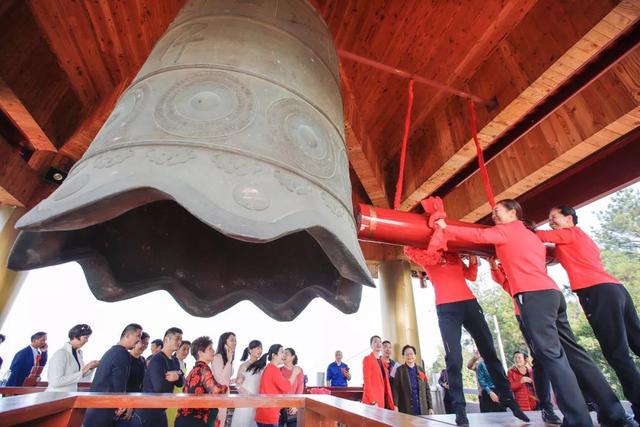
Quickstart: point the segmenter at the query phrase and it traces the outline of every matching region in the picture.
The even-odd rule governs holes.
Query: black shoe
[[[602,421],[598,421],[601,427],[639,427],[639,423],[634,419],[633,415],[627,414],[627,415],[624,421],[611,423],[606,421],[600,422]]]
[[[542,418],[543,422],[547,424],[560,425],[562,424],[562,420],[555,414],[555,412],[547,410],[542,410],[541,413]]]
[[[519,419],[526,422],[530,422],[530,420],[526,414],[522,410],[517,403],[512,397],[501,401],[503,406],[511,410],[514,416]]]
[[[465,412],[459,412],[461,413],[456,413],[456,416],[455,421],[457,426],[465,427],[469,427],[469,421],[467,417]]]

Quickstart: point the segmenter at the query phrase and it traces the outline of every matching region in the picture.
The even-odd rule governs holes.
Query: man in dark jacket
[[[23,349],[16,353],[12,361],[10,368],[11,373],[7,382],[6,386],[22,386],[25,380],[29,375],[34,366],[45,366],[47,359],[47,334],[44,332],[38,332],[31,336],[31,344]]]
[[[174,327],[167,330],[164,337],[162,350],[158,353],[151,357],[144,377],[142,389],[143,393],[172,393],[174,388],[183,386],[184,375],[180,368],[178,360],[172,354],[180,348],[182,340],[182,330],[178,328]],[[143,426],[160,427],[167,427],[166,409],[142,409],[136,412],[140,415]]]
[[[130,363],[130,356],[128,351],[141,339],[142,327],[137,324],[128,324],[122,332],[119,343],[114,345],[104,354],[96,371],[90,390],[92,392],[107,392],[126,393],[127,384],[129,375]],[[88,409],[84,418],[84,425],[92,427],[113,427],[115,419],[121,418],[125,419],[131,416],[132,410],[125,408],[110,408],[106,409]]]

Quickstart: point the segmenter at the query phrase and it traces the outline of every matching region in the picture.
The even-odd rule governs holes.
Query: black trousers
[[[451,397],[454,412],[459,413],[465,410],[466,404],[464,396],[462,377],[462,369],[463,363],[461,343],[462,326],[464,327],[474,340],[480,354],[483,358],[487,368],[496,388],[496,393],[502,400],[513,398],[510,386],[501,363],[494,348],[492,335],[487,324],[481,307],[476,299],[437,305],[436,309],[438,317],[440,330],[445,350],[445,358],[449,387],[449,393]]]
[[[90,408],[86,410],[83,422],[83,427],[113,427],[115,423],[115,408],[101,409],[94,409]]]
[[[446,415],[447,414],[452,414],[454,413],[453,404],[450,392],[448,390],[444,389],[443,390],[443,394],[444,392],[443,398],[443,402]]]
[[[481,413],[498,412],[506,412],[506,408],[498,402],[497,403],[493,401],[488,393],[484,390],[482,390],[479,396],[479,405]]]
[[[550,381],[543,364],[541,358],[537,356],[531,339],[524,325],[520,316],[516,315],[519,327],[525,341],[530,350],[530,354],[533,360],[532,365],[534,385],[535,385],[536,395],[539,400],[539,405],[538,409],[550,412],[553,412],[553,406],[551,402],[550,389]]]
[[[178,416],[175,420],[175,427],[207,427],[207,424],[203,420],[188,416]]]
[[[640,320],[633,302],[627,290],[622,285],[605,283],[577,291],[581,305],[599,343],[603,354],[609,364],[614,370],[623,388],[625,397],[631,402],[636,420],[640,420],[640,371],[634,362],[630,354],[630,350],[640,358]]]
[[[140,416],[143,426],[158,427],[168,427],[168,423],[165,409],[139,409],[137,411]]]
[[[586,351],[578,344],[569,324],[566,313],[566,302],[560,290],[544,290],[516,294],[516,300],[521,312],[521,318],[526,330],[531,338],[535,352],[540,357],[554,389],[559,407],[564,416],[563,426],[575,426],[580,427],[593,425],[588,410],[581,393],[579,383],[594,399],[598,405],[601,422],[615,424],[623,422],[626,417],[625,411],[601,372]]]

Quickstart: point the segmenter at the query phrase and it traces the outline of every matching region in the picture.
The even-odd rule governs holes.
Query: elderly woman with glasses
[[[412,415],[426,415],[434,413],[433,408],[431,394],[427,376],[424,370],[420,366],[416,364],[416,348],[410,345],[405,345],[402,349],[402,354],[406,362],[399,366],[396,371],[393,384],[393,392],[394,402],[400,412]]]
[[[96,359],[85,364],[83,360],[81,348],[87,343],[92,331],[90,327],[85,324],[80,324],[73,327],[69,332],[69,341],[64,344],[62,348],[55,352],[49,361],[48,376],[48,387],[45,391],[77,391],[77,386],[80,381],[90,381],[94,370],[100,364]]]

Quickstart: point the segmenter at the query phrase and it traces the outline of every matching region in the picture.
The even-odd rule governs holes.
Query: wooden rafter
[[[640,73],[640,48],[636,48],[632,53],[553,113],[527,134],[518,140],[493,159],[487,166],[492,182],[492,186],[497,199],[516,198],[640,126],[640,84],[636,78]],[[447,211],[453,218],[469,221],[476,221],[489,213],[490,209],[482,190],[482,183],[479,174],[475,174],[444,198]]]
[[[640,4],[633,0],[623,0],[525,89],[480,129],[478,136],[484,149],[498,136],[516,123],[550,93],[557,88],[609,43],[633,24],[640,16]],[[445,158],[437,168],[422,179],[418,176],[414,177],[414,187],[401,203],[400,209],[409,210],[419,203],[423,198],[431,194],[442,185],[454,174],[475,158],[476,154],[473,139],[468,139],[466,143]],[[451,120],[451,112],[442,112],[436,120],[435,127],[447,129],[447,121]],[[460,137],[452,131],[445,137],[449,139]]]
[[[35,150],[57,151],[55,146],[20,100],[4,81],[0,77],[0,108],[16,127]]]
[[[6,204],[20,207],[24,207],[28,206],[32,195],[41,185],[42,181],[36,172],[32,169],[29,166],[20,155],[17,149],[11,147],[1,136],[0,139],[0,174],[0,204]]]

